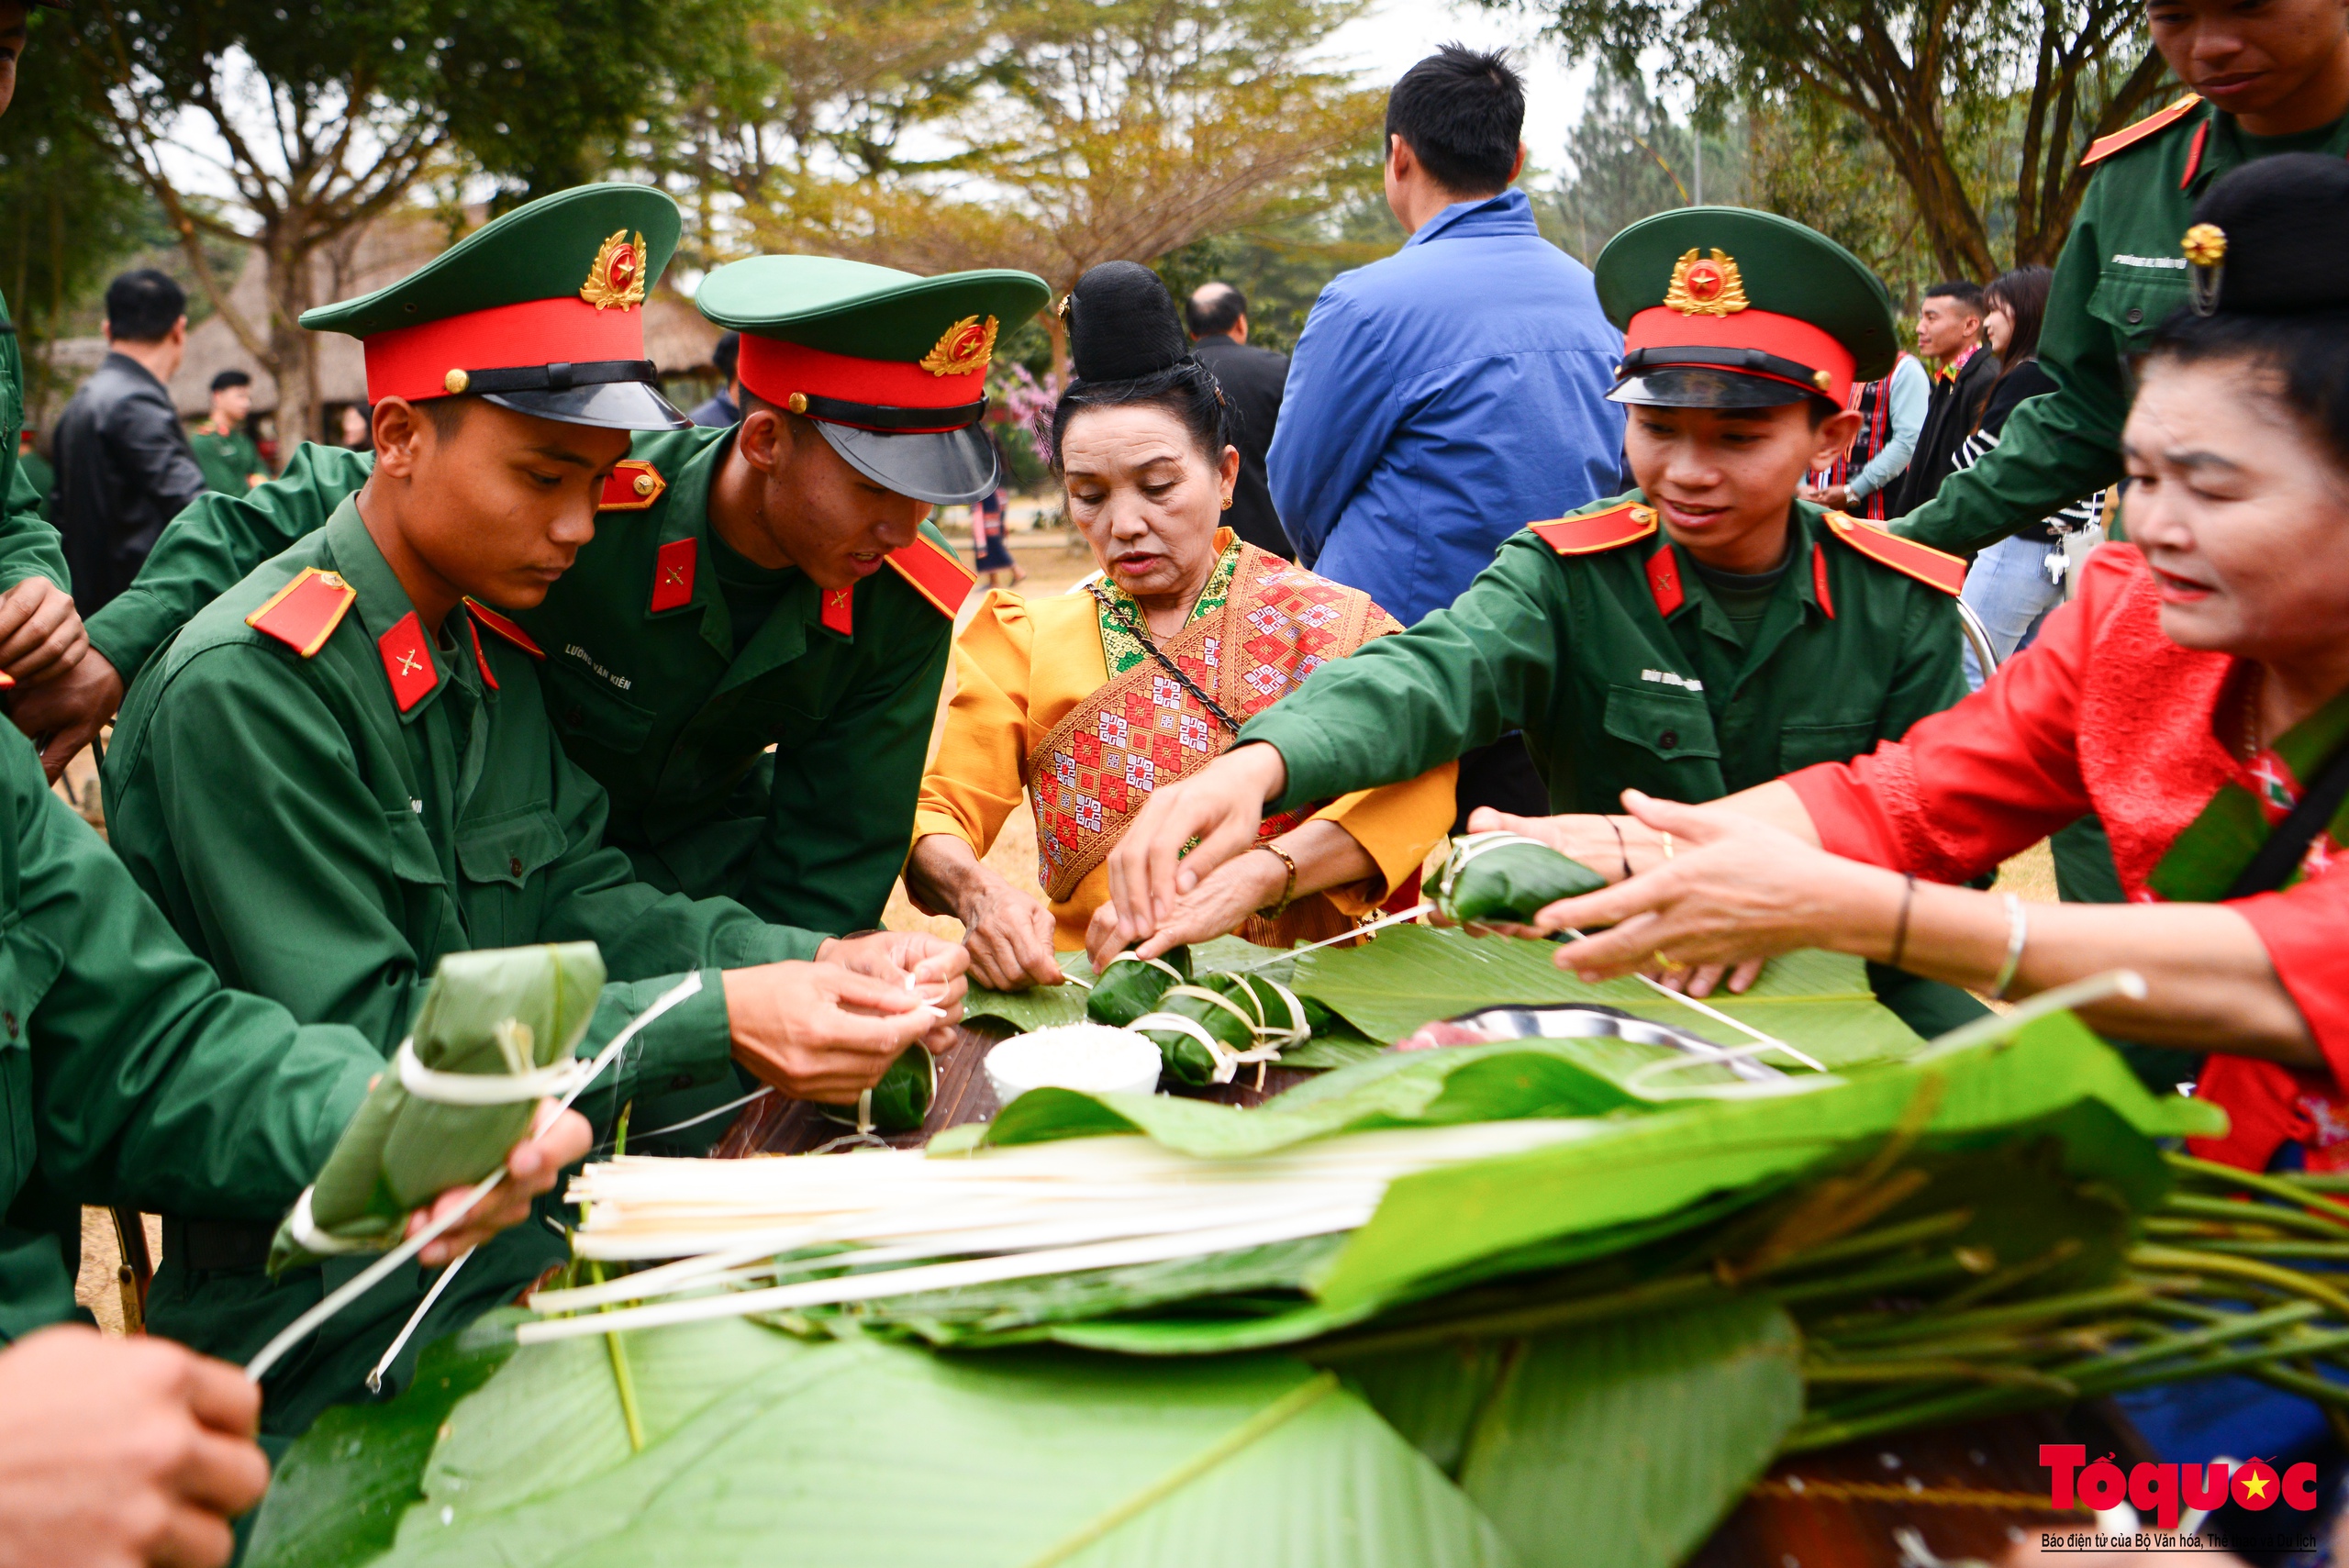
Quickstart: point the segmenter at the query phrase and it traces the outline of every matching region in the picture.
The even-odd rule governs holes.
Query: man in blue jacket
[[[1385,183],[1388,203],[1411,238],[1397,254],[1333,280],[1320,294],[1297,346],[1267,464],[1274,502],[1302,562],[1329,578],[1364,590],[1406,626],[1454,600],[1512,533],[1621,490],[1622,411],[1607,401],[1623,341],[1603,315],[1588,269],[1540,237],[1527,195],[1509,186],[1522,162],[1523,83],[1504,56],[1453,45],[1412,67],[1389,93]],[[1460,817],[1478,805],[1539,815],[1547,797],[1516,734],[1461,759]]]

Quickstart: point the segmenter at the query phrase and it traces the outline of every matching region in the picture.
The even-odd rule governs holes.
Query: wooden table
[[[2094,1452],[2119,1451],[2125,1466],[2140,1444],[2124,1421],[2107,1407],[2094,1405],[1908,1433],[1787,1458],[1776,1463],[1689,1562],[1689,1568],[1926,1568],[1927,1563],[1998,1562],[2015,1542],[2043,1530],[2090,1527],[2086,1514],[2058,1515],[2047,1503],[2047,1476],[2036,1459],[2041,1443],[2083,1442]],[[982,1067],[987,1047],[1014,1032],[991,1021],[956,1029],[954,1044],[939,1058],[939,1089],[922,1130],[885,1138],[894,1147],[913,1148],[944,1129],[993,1118],[998,1106]],[[718,1158],[805,1153],[852,1130],[807,1105],[772,1096],[747,1107],[716,1149]],[[1184,1094],[1250,1107],[1315,1074],[1274,1067],[1258,1091],[1250,1073],[1240,1083]],[[1910,1555],[1902,1542],[1909,1531],[1931,1557]]]

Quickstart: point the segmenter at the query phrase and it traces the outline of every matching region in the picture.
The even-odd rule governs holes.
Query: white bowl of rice
[[[1155,1090],[1163,1065],[1160,1047],[1134,1030],[1085,1022],[1040,1029],[1002,1041],[990,1050],[984,1065],[999,1105],[1008,1105],[1029,1089],[1050,1086],[1092,1093],[1150,1093]]]

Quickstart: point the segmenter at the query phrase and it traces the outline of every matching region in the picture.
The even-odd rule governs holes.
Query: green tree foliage
[[[1946,274],[1987,278],[2013,262],[2053,261],[2087,184],[2076,160],[2087,142],[2142,116],[2165,79],[2161,59],[2134,40],[2143,8],[2134,0],[1516,0],[1551,18],[1551,31],[1568,46],[1598,52],[1620,72],[1634,72],[1643,52],[1663,58],[1667,75],[1716,112],[1736,102],[1805,114],[1831,109],[1865,128],[1907,188],[1935,264]],[[1996,220],[1998,207],[2009,214],[2005,233]]]
[[[1581,117],[1563,147],[1568,170],[1546,199],[1537,195],[1547,234],[1588,264],[1607,241],[1629,224],[1654,213],[1700,202],[1734,205],[1745,199],[1743,116],[1737,111],[1719,125],[1704,127],[1675,119],[1669,107],[1653,97],[1642,74],[1602,69],[1593,82]]]
[[[26,350],[28,407],[46,404],[54,374],[42,346],[60,335],[60,326],[117,259],[139,247],[146,195],[106,156],[105,124],[92,113],[63,52],[71,44],[56,13],[35,12],[28,51],[8,111],[0,120],[0,284]]]

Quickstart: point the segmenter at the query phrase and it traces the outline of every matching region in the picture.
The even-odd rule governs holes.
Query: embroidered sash
[[[1228,748],[1232,739],[1200,702],[1154,660],[1146,660],[1108,682],[1062,720],[1027,760],[1026,781],[1036,820],[1040,882],[1054,902],[1064,902],[1108,854],[1158,785],[1190,776]],[[1246,543],[1222,608],[1194,620],[1160,648],[1216,704],[1242,722],[1290,693],[1316,668],[1400,627],[1364,594],[1324,580]],[[1311,816],[1318,804],[1266,819],[1261,839],[1278,837]]]

